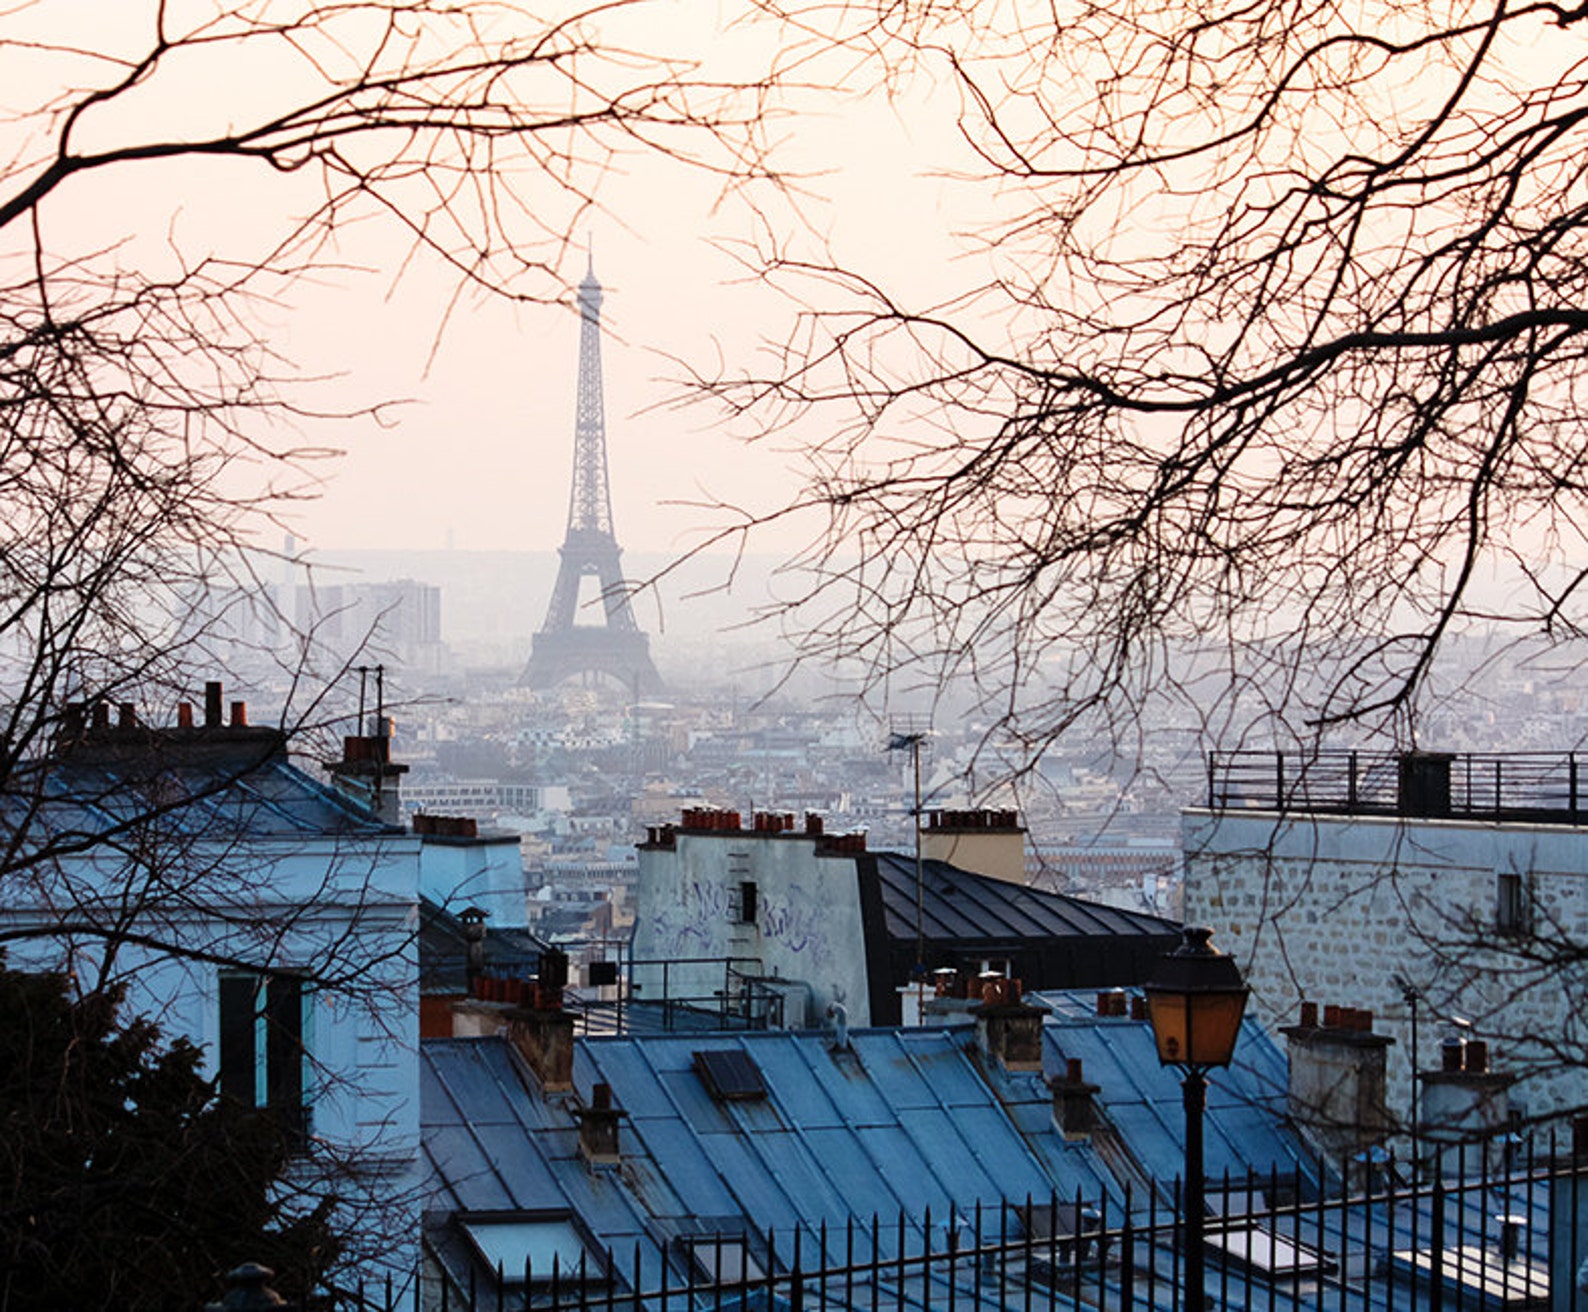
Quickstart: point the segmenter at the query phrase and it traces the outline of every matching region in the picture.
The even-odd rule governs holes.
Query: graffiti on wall
[[[763,893],[757,912],[761,956],[770,964],[778,962],[783,973],[809,979],[827,974],[838,960],[832,930],[846,908],[835,908],[823,891],[796,883],[781,895]],[[737,889],[721,881],[698,878],[685,881],[676,904],[656,910],[650,921],[650,951],[667,958],[725,956],[738,949],[731,941],[737,913]],[[782,964],[785,956],[796,958],[796,963]]]

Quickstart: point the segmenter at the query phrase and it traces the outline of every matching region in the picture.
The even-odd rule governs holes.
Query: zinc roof
[[[256,839],[369,836],[399,832],[327,784],[293,765],[279,745],[279,737],[245,731],[248,736],[235,743],[153,741],[147,750],[73,754],[18,773],[0,799],[0,825],[31,826],[37,841],[93,837],[133,826],[153,825],[170,838]]]
[[[1179,927],[1175,922],[970,872],[938,860],[922,860],[921,907],[923,926],[927,939],[996,940],[1071,938],[1105,936],[1179,936]],[[875,853],[888,933],[893,939],[914,939],[916,932],[916,881],[914,856],[890,852]]]
[[[1035,995],[1053,1010],[1044,1028],[1045,1064],[1055,1072],[1065,1071],[1066,1059],[1080,1058],[1085,1081],[1100,1086],[1095,1098],[1143,1173],[1167,1183],[1184,1171],[1184,1116],[1181,1072],[1160,1064],[1149,1021],[1094,1015],[1095,994],[1064,991]],[[1233,1179],[1243,1179],[1249,1171],[1263,1177],[1310,1175],[1308,1154],[1286,1124],[1287,1066],[1285,1054],[1253,1019],[1243,1022],[1231,1066],[1209,1072],[1204,1157],[1209,1182],[1219,1180],[1227,1170]]]
[[[817,1251],[825,1225],[830,1253],[836,1259],[853,1224],[858,1252],[870,1252],[873,1216],[878,1252],[892,1253],[901,1211],[914,1245],[927,1209],[941,1222],[983,1211],[994,1226],[1004,1200],[1119,1193],[1090,1143],[1066,1143],[1051,1124],[1051,1098],[1040,1077],[983,1069],[968,1027],[856,1030],[846,1050],[832,1050],[830,1036],[814,1031],[594,1038],[578,1043],[574,1074],[580,1102],[588,1104],[594,1083],[607,1083],[623,1112],[621,1171],[593,1169],[579,1157],[572,1100],[543,1094],[510,1045],[502,1039],[425,1040],[421,1102],[425,1150],[437,1189],[436,1204],[446,1210],[568,1210],[579,1216],[595,1238],[622,1256],[647,1235],[644,1251],[694,1217],[731,1218],[759,1233],[800,1231],[806,1253]],[[694,1068],[693,1053],[705,1049],[739,1049],[756,1064],[768,1089],[764,1100],[714,1101]]]

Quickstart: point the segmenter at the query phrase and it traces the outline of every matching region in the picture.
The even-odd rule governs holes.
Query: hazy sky
[[[766,229],[807,256],[824,244],[923,299],[946,284],[950,245],[943,182],[924,175],[952,157],[954,98],[913,93],[897,104],[806,89],[800,116],[781,126],[780,165],[803,175],[803,230],[790,207],[765,192],[723,198],[716,180],[664,158],[633,155],[599,180],[599,212],[578,225],[594,242],[596,271],[605,287],[605,382],[614,505],[620,543],[635,551],[673,551],[695,543],[707,516],[677,503],[716,497],[764,508],[788,499],[798,478],[791,456],[770,447],[746,448],[712,407],[668,408],[683,369],[670,355],[707,370],[746,359],[764,339],[786,336],[795,308],[744,279],[744,269],[724,250]],[[451,300],[456,284],[444,271],[421,263],[392,280],[404,249],[391,230],[366,222],[344,230],[334,257],[349,267],[327,271],[253,311],[271,345],[302,373],[325,379],[313,396],[331,407],[404,399],[381,428],[367,423],[305,429],[307,441],[347,448],[344,458],[317,466],[325,478],[317,498],[297,506],[290,521],[304,543],[318,547],[440,547],[551,550],[563,539],[570,477],[578,338],[577,318],[569,306],[511,305],[478,294]],[[260,243],[279,210],[313,200],[291,180],[254,166],[137,163],[65,188],[45,210],[47,240],[55,250],[119,248],[116,258],[148,267],[171,254],[246,253]],[[81,48],[125,54],[145,41],[153,4],[135,0],[46,0],[8,18],[10,36],[79,44],[78,51],[8,46],[0,54],[0,99],[13,115],[31,116],[63,87],[103,81],[109,66],[81,56]],[[89,122],[101,140],[153,123],[178,134],[207,119],[241,122],[291,75],[290,65],[233,61],[223,67],[173,62],[136,92],[133,109]],[[770,34],[715,35],[709,6],[692,2],[644,8],[623,35],[629,45],[713,48],[719,73],[741,58],[748,69],[776,54]],[[570,288],[583,273],[584,254],[574,250],[564,263]],[[768,551],[798,545],[797,532],[762,538]],[[26,152],[20,128],[8,144],[13,159]]]
[[[571,307],[514,307],[475,296],[448,324],[432,359],[441,287],[427,286],[404,291],[393,308],[358,294],[333,296],[326,314],[354,329],[314,343],[304,359],[336,359],[351,383],[418,399],[398,412],[395,429],[353,441],[320,501],[301,517],[307,536],[324,545],[400,545],[548,549],[560,544],[566,520],[575,407],[579,323]],[[746,359],[767,339],[781,340],[798,308],[750,281],[728,249],[751,238],[761,219],[743,198],[729,198],[714,210],[715,184],[672,162],[635,160],[628,175],[605,180],[600,199],[611,213],[587,224],[605,294],[603,359],[614,514],[624,548],[670,552],[695,541],[708,516],[683,504],[715,495],[763,507],[784,500],[800,476],[786,447],[797,435],[751,449],[713,405],[672,406],[686,362],[704,370]],[[835,105],[824,117],[803,120],[786,157],[800,168],[827,171],[807,184],[824,195],[807,206],[834,245],[906,287],[932,286],[919,268],[944,261],[948,245],[941,183],[919,175],[931,143],[881,103],[866,110]],[[816,240],[788,222],[781,233],[814,250]],[[768,550],[797,545],[798,535],[767,534]],[[578,253],[568,260],[570,283],[584,273]]]

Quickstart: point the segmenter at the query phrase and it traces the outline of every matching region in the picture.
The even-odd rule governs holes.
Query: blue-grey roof
[[[86,839],[153,822],[170,838],[270,839],[321,836],[346,837],[400,832],[325,782],[294,766],[288,758],[284,736],[277,730],[223,727],[214,729],[133,731],[59,751],[48,760],[16,773],[0,799],[0,827],[28,825],[31,841]]]
[[[941,860],[922,860],[921,901],[922,929],[929,940],[995,940],[1160,936],[1178,941],[1180,926],[1175,922],[963,870]],[[914,940],[916,933],[916,877],[914,856],[890,852],[875,853],[889,937]]]
[[[567,1209],[578,1215],[597,1240],[624,1255],[639,1241],[645,1251],[687,1218],[710,1217],[788,1236],[799,1228],[807,1254],[817,1252],[824,1223],[835,1258],[853,1221],[862,1251],[869,1251],[871,1217],[880,1218],[879,1245],[885,1255],[896,1245],[898,1215],[904,1214],[913,1239],[928,1208],[938,1221],[983,1210],[994,1226],[1003,1201],[1119,1193],[1090,1143],[1066,1143],[1052,1125],[1050,1096],[1039,1076],[984,1071],[967,1027],[853,1031],[847,1051],[831,1051],[829,1036],[816,1032],[598,1038],[579,1042],[574,1081],[584,1103],[597,1081],[612,1086],[615,1105],[624,1110],[622,1171],[593,1170],[579,1158],[571,1103],[543,1095],[506,1040],[425,1040],[421,1102],[425,1150],[444,1210]],[[707,1048],[739,1050],[756,1063],[768,1092],[763,1100],[716,1102],[695,1070],[693,1053]]]
[[[1181,1073],[1160,1064],[1148,1020],[1096,1016],[1094,993],[1054,992],[1035,996],[1054,1010],[1044,1029],[1045,1063],[1053,1073],[1063,1073],[1068,1058],[1080,1058],[1085,1081],[1100,1086],[1095,1098],[1143,1174],[1167,1183],[1184,1170],[1184,1117]],[[1205,1160],[1208,1179],[1218,1181],[1227,1170],[1234,1179],[1244,1178],[1249,1171],[1266,1178],[1275,1172],[1287,1179],[1309,1174],[1309,1155],[1286,1123],[1287,1064],[1285,1055],[1255,1020],[1244,1021],[1231,1066],[1210,1073],[1205,1124]]]
[[[920,1266],[897,1276],[898,1215],[905,1216],[905,1256],[919,1257],[924,1239],[937,1255],[924,1305],[1004,1312],[1072,1304],[1071,1282],[1084,1282],[1088,1302],[1104,1284],[1109,1307],[1122,1298],[1122,1267],[1053,1267],[1051,1242],[1021,1241],[1017,1214],[1023,1201],[1103,1200],[1108,1226],[1120,1226],[1123,1176],[1109,1177],[1111,1133],[1089,1143],[1068,1143],[1053,1129],[1050,1096],[1040,1077],[988,1067],[975,1052],[968,1026],[855,1032],[848,1052],[832,1052],[826,1034],[781,1032],[581,1040],[575,1052],[575,1095],[544,1095],[505,1039],[426,1040],[422,1055],[424,1149],[435,1187],[427,1233],[455,1280],[469,1252],[444,1219],[455,1212],[573,1214],[619,1268],[617,1300],[654,1310],[684,1305],[678,1235],[774,1233],[785,1279],[775,1292],[728,1287],[720,1305],[785,1306],[794,1233],[802,1240],[802,1271],[820,1266],[823,1225],[828,1267],[844,1268],[851,1221],[857,1271],[806,1289],[807,1304],[860,1310],[886,1304],[928,1277]],[[1080,1055],[1110,1122],[1141,1167],[1173,1177],[1183,1160],[1179,1076],[1158,1066],[1146,1022],[1091,1015],[1091,997],[1062,994],[1044,1031],[1049,1074]],[[1296,1145],[1282,1126],[1284,1056],[1254,1025],[1246,1026],[1232,1067],[1214,1074],[1208,1108],[1208,1166],[1294,1175]],[[1256,1235],[1299,1235],[1331,1261],[1348,1252],[1359,1276],[1368,1254],[1428,1245],[1428,1206],[1379,1194],[1369,1211],[1305,1207],[1250,1222]],[[1172,1199],[1140,1188],[1133,1197],[1135,1308],[1168,1311],[1182,1304]],[[1281,1312],[1311,1312],[1324,1285],[1285,1273],[1246,1284],[1240,1271],[1209,1261],[1208,1287],[1219,1306],[1243,1306],[1247,1296]],[[574,1109],[607,1083],[624,1112],[622,1166],[593,1168],[578,1156]],[[726,1103],[711,1098],[695,1069],[694,1053],[710,1047],[755,1062],[767,1097]],[[1541,1184],[1501,1197],[1486,1181],[1448,1222],[1469,1239],[1486,1234],[1486,1207],[1544,1216]],[[1012,1246],[991,1262],[946,1262],[949,1208],[966,1251],[978,1201],[988,1245],[1007,1227]],[[1365,1294],[1364,1306],[1420,1309],[1430,1305],[1425,1280],[1416,1292],[1381,1279]],[[1539,1255],[1541,1226],[1527,1244]],[[666,1280],[673,1303],[655,1296]],[[921,1223],[931,1208],[930,1239]]]
[[[462,994],[469,990],[468,938],[457,914],[421,895],[418,945],[421,992],[437,994]],[[527,928],[485,925],[483,943],[486,972],[514,978],[528,978],[538,970],[541,954],[549,945]]]

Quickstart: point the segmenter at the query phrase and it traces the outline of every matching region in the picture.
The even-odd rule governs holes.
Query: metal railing
[[[1208,809],[1404,816],[1581,824],[1588,819],[1588,781],[1581,768],[1588,760],[1576,753],[1459,753],[1356,751],[1321,751],[1310,754],[1244,750],[1209,753],[1206,763],[1206,802]]]
[[[651,1238],[621,1250],[590,1248],[577,1264],[490,1273],[429,1250],[426,1277],[412,1294],[336,1305],[365,1312],[476,1312],[545,1309],[549,1312],[834,1311],[1053,1312],[1055,1308],[1174,1312],[1184,1299],[1179,1181],[1089,1199],[1054,1195],[907,1215],[710,1236],[707,1262],[688,1240]],[[1211,1307],[1293,1310],[1416,1309],[1428,1312],[1550,1306],[1551,1273],[1568,1284],[1552,1305],[1563,1312],[1588,1312],[1588,1300],[1571,1278],[1588,1249],[1588,1165],[1555,1157],[1550,1151],[1490,1171],[1493,1147],[1472,1151],[1475,1173],[1465,1172],[1412,1187],[1395,1159],[1316,1164],[1315,1183],[1276,1175],[1208,1180],[1207,1293]]]
[[[644,1019],[665,1031],[699,1029],[705,1023],[716,1029],[762,1029],[782,1027],[782,999],[760,985],[760,958],[721,956],[627,960],[627,975],[618,979],[613,998],[605,1001],[571,994],[563,1000],[565,1008],[574,1013],[585,1033],[625,1032],[635,1027],[638,1008],[650,1012]],[[698,981],[705,967],[721,975],[705,993],[679,987],[677,975]]]

